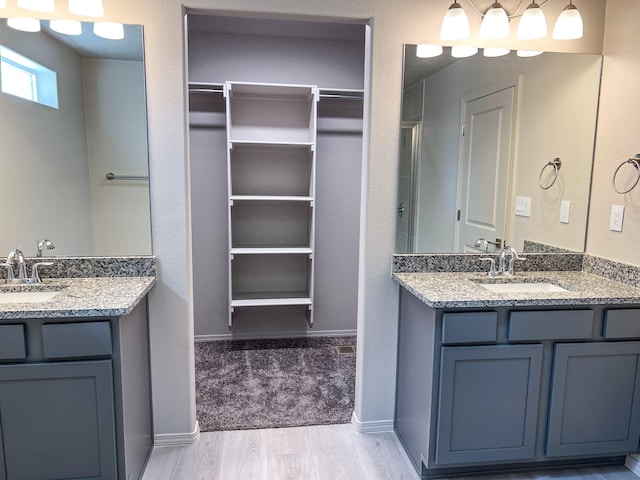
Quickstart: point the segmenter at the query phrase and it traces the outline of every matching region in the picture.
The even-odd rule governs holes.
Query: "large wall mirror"
[[[417,58],[415,45],[406,45],[404,51],[404,73],[396,243],[397,253],[454,253],[495,251],[503,241],[521,251],[584,251],[602,59],[597,55],[546,52],[539,56],[522,58],[514,52],[502,57],[486,57],[480,54],[455,60],[446,46],[442,57]],[[488,242],[476,243],[481,238]]]
[[[2,90],[0,100],[0,257],[20,245],[27,256],[35,256],[37,241],[47,239],[56,247],[51,250],[45,249],[45,255],[94,256],[151,255],[151,240],[148,168],[148,148],[142,26],[126,25],[124,40],[109,40],[93,35],[92,24],[83,23],[81,36],[60,35],[50,29],[48,20],[41,20],[42,31],[32,33],[10,29],[5,20],[0,18],[0,48],[2,52]],[[32,89],[38,101],[13,84],[12,77],[26,77],[32,75]],[[116,176],[111,181],[106,177],[109,172]]]

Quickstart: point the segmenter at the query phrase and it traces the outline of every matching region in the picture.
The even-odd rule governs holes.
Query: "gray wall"
[[[316,160],[316,210],[314,327],[309,329],[299,308],[240,309],[235,312],[232,333],[228,328],[228,264],[226,142],[225,120],[223,113],[206,112],[207,107],[192,105],[190,116],[190,147],[192,233],[194,294],[194,332],[197,339],[246,338],[354,334],[356,329],[359,249],[360,185],[362,165],[362,120],[352,118],[353,110],[342,108],[341,100],[320,100]],[[326,88],[363,89],[364,26],[339,25],[334,31],[329,25],[322,30],[322,35],[335,35],[337,40],[284,38],[288,35],[301,35],[290,30],[287,22],[250,22],[240,19],[237,28],[251,28],[255,35],[219,34],[200,30],[231,28],[219,25],[216,17],[189,17],[189,81],[217,83],[232,81],[314,84]],[[277,32],[278,37],[269,36],[269,32]],[[304,34],[315,31],[312,25]]]

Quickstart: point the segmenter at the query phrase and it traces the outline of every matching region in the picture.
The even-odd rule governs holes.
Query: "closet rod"
[[[111,181],[114,180],[147,180],[150,178],[147,176],[143,176],[121,175],[117,175],[110,172],[106,174],[106,179]]]
[[[224,93],[222,89],[206,88],[205,88],[189,88],[189,93],[205,93],[220,94]]]
[[[363,96],[361,95],[356,95],[336,94],[324,94],[320,93],[320,98],[326,98],[347,99],[352,99],[363,100]]]

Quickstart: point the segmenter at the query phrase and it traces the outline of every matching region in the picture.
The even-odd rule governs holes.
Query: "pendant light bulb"
[[[82,32],[82,27],[80,22],[76,20],[64,19],[59,19],[57,20],[50,20],[50,28],[55,31],[62,34],[75,36],[76,35],[80,35]]]
[[[583,34],[583,23],[582,18],[576,6],[570,1],[569,5],[566,6],[556,21],[552,35],[552,38],[558,40],[569,40],[582,38]]]
[[[54,12],[55,8],[54,0],[18,0],[17,3],[18,7],[31,10],[43,12]]]
[[[443,49],[441,45],[429,44],[418,44],[416,48],[416,56],[419,58],[431,58],[439,56],[443,53]]]
[[[468,18],[461,6],[456,0],[450,6],[442,21],[441,28],[440,37],[442,40],[453,41],[465,39],[470,36],[470,26]]]
[[[122,23],[110,22],[96,22],[94,25],[94,31],[95,35],[99,36],[106,39],[113,40],[119,40],[124,38],[124,29]]]
[[[543,38],[547,36],[547,23],[543,12],[539,5],[533,1],[527,8],[520,19],[516,35],[516,38],[520,40],[529,40]]]
[[[495,2],[485,14],[480,27],[480,38],[485,39],[500,39],[509,37],[510,33],[509,20],[506,12],[499,2]]]
[[[68,8],[70,13],[82,16],[97,17],[104,17],[104,10],[102,0],[69,0]]]
[[[27,32],[40,32],[40,21],[34,18],[20,17],[14,18],[7,18],[7,25],[13,29],[22,31]]]

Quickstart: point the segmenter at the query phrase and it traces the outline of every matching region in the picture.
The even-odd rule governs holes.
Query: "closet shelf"
[[[231,255],[253,255],[260,254],[258,255],[267,254],[275,255],[294,254],[306,254],[311,255],[314,250],[310,247],[234,247],[230,249]]]
[[[259,202],[312,202],[314,197],[306,196],[302,196],[258,195],[232,195],[229,197],[231,202],[236,201]]]
[[[238,307],[252,307],[275,306],[279,306],[312,305],[312,300],[308,297],[294,297],[280,296],[282,297],[266,298],[256,298],[236,299],[232,300],[230,304],[231,308]]]
[[[314,143],[310,142],[296,142],[274,141],[252,140],[229,140],[229,148],[244,148],[248,147],[271,148],[298,148],[308,150],[312,150]]]

